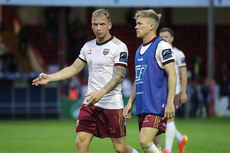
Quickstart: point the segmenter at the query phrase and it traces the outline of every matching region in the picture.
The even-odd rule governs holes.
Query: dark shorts
[[[123,109],[105,109],[94,106],[90,107],[85,107],[84,103],[80,109],[80,113],[78,117],[77,123],[76,132],[85,132],[90,133],[97,137],[103,138],[107,137],[114,138],[120,138],[118,137],[126,136],[126,129],[125,120],[123,116]]]
[[[157,134],[158,135],[162,133],[165,133],[166,128],[167,120],[165,119],[161,116],[150,114],[142,114],[138,116],[139,130],[140,132],[141,128],[145,127],[149,127],[158,129],[159,130]]]

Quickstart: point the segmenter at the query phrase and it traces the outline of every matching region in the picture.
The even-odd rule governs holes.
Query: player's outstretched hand
[[[50,82],[50,78],[47,74],[43,73],[39,74],[39,77],[38,77],[32,81],[32,85],[38,86],[39,85],[44,85]]]
[[[131,113],[132,109],[132,105],[129,103],[127,103],[127,104],[123,111],[123,115],[124,117],[129,119],[132,118]]]
[[[165,108],[164,117],[167,119],[173,119],[175,116],[175,111],[174,104],[172,103],[167,103]]]

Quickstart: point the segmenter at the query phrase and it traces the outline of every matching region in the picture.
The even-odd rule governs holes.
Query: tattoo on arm
[[[114,74],[112,78],[107,84],[104,88],[106,90],[106,94],[107,93],[111,91],[117,87],[123,80],[125,78],[126,68],[122,66],[115,66],[114,70]]]

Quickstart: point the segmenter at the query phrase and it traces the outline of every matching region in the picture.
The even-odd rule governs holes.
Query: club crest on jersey
[[[104,55],[107,55],[109,53],[109,49],[104,49],[103,52]]]
[[[127,62],[127,53],[126,52],[122,52],[120,53],[120,57],[119,61],[122,62]]]

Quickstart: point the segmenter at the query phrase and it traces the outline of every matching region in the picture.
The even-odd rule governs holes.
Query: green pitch
[[[0,121],[0,153],[75,153],[75,140],[76,136],[75,129],[76,120],[34,120],[32,121]],[[230,152],[230,118],[222,118],[212,117],[205,119],[177,119],[176,122],[177,127],[182,133],[187,134],[189,138],[186,148],[185,153],[213,153]],[[127,121],[127,140],[129,144],[134,147],[140,152],[142,152],[138,142],[138,133],[137,118],[132,119]],[[90,153],[114,153],[113,147],[110,139],[104,139],[94,138],[90,147]],[[178,148],[175,140],[174,142],[173,153],[178,153]],[[162,137],[162,149],[164,146],[164,134]]]

